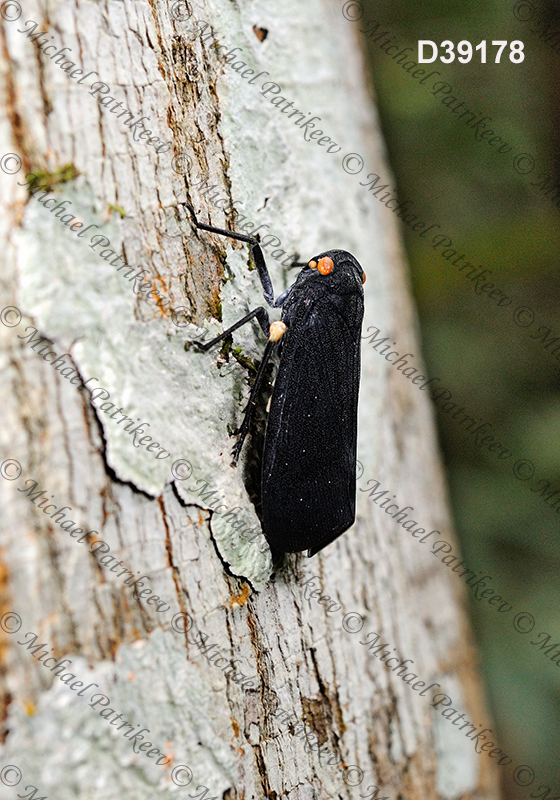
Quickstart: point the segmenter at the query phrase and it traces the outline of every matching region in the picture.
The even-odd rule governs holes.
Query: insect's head
[[[358,281],[360,285],[365,283],[366,277],[365,273],[358,262],[349,252],[342,250],[330,250],[313,257],[305,266],[310,270],[316,271],[317,275],[326,277],[331,276],[329,283],[334,283],[339,284],[349,279]]]

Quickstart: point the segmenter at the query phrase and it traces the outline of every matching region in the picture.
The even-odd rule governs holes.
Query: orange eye
[[[328,257],[324,257],[319,260],[317,267],[318,271],[323,275],[327,275],[331,273],[334,267],[334,263],[332,259]]]
[[[312,269],[316,269],[317,267],[317,262],[313,260],[308,263],[308,267]]]
[[[366,275],[364,271],[363,272],[363,276],[362,283],[363,285],[366,281]]]

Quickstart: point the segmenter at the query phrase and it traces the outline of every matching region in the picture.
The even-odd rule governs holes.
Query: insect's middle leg
[[[242,318],[221,334],[210,341],[204,344],[195,341],[190,343],[197,346],[201,351],[206,351],[224,339],[230,334],[247,323],[256,316],[260,325],[264,333],[268,338],[270,334],[270,322],[267,310],[263,307],[258,307]]]

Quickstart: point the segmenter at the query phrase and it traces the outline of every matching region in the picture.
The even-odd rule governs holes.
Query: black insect
[[[236,462],[248,431],[267,363],[275,348],[279,350],[280,359],[268,416],[264,447],[262,475],[262,506],[264,534],[271,548],[281,552],[308,551],[308,556],[314,555],[347,530],[355,520],[357,425],[357,409],[360,373],[360,348],[365,274],[357,260],[345,250],[330,250],[319,254],[305,264],[292,264],[304,267],[291,287],[275,299],[272,284],[260,245],[253,237],[224,230],[198,222],[193,208],[187,204],[196,228],[249,243],[268,306],[283,308],[281,321],[271,322],[264,306],[254,309],[218,337],[198,347],[206,351],[240,327],[256,317],[268,340],[252,389],[233,455]]]

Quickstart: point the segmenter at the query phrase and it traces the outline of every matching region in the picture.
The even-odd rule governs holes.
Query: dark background
[[[418,61],[417,39],[462,41],[487,41],[487,64],[481,64],[477,51],[469,64],[420,64],[428,71],[436,69],[470,110],[491,117],[487,125],[513,145],[511,153],[501,154],[483,142],[430,92],[434,77],[423,86],[363,34],[358,34],[368,51],[383,132],[401,200],[412,199],[420,219],[438,223],[470,262],[493,270],[488,278],[515,299],[511,306],[499,308],[493,300],[476,295],[470,282],[407,226],[402,225],[421,322],[424,357],[431,377],[438,376],[466,413],[494,425],[488,432],[515,454],[502,462],[486,448],[477,447],[473,438],[450,415],[437,411],[440,443],[447,471],[457,531],[467,565],[493,577],[486,583],[519,611],[527,611],[536,619],[532,633],[517,632],[512,625],[513,613],[502,616],[485,601],[476,602],[470,589],[471,612],[482,656],[489,698],[502,748],[518,763],[530,764],[537,774],[531,788],[520,789],[514,782],[504,785],[505,798],[537,796],[541,785],[551,787],[549,798],[560,793],[560,668],[537,646],[531,645],[542,631],[551,635],[550,643],[560,642],[560,517],[534,489],[560,489],[560,363],[537,338],[543,325],[560,335],[559,208],[532,184],[549,172],[552,182],[560,182],[559,127],[560,26],[558,5],[538,2],[457,2],[453,0],[365,0],[362,20],[346,23],[364,29],[373,19],[395,35],[400,48],[410,46],[409,58]],[[516,306],[527,305],[535,311],[535,323],[525,328],[512,321]],[[529,459],[536,467],[533,479],[516,479],[512,467],[519,459]],[[512,158],[522,152],[532,155],[536,165],[530,174],[518,173]],[[525,60],[517,65],[509,60],[509,43],[514,39],[524,41]],[[498,65],[491,40],[509,41]],[[544,33],[543,18],[553,20],[549,34]],[[531,468],[527,465],[520,470],[523,478]]]

